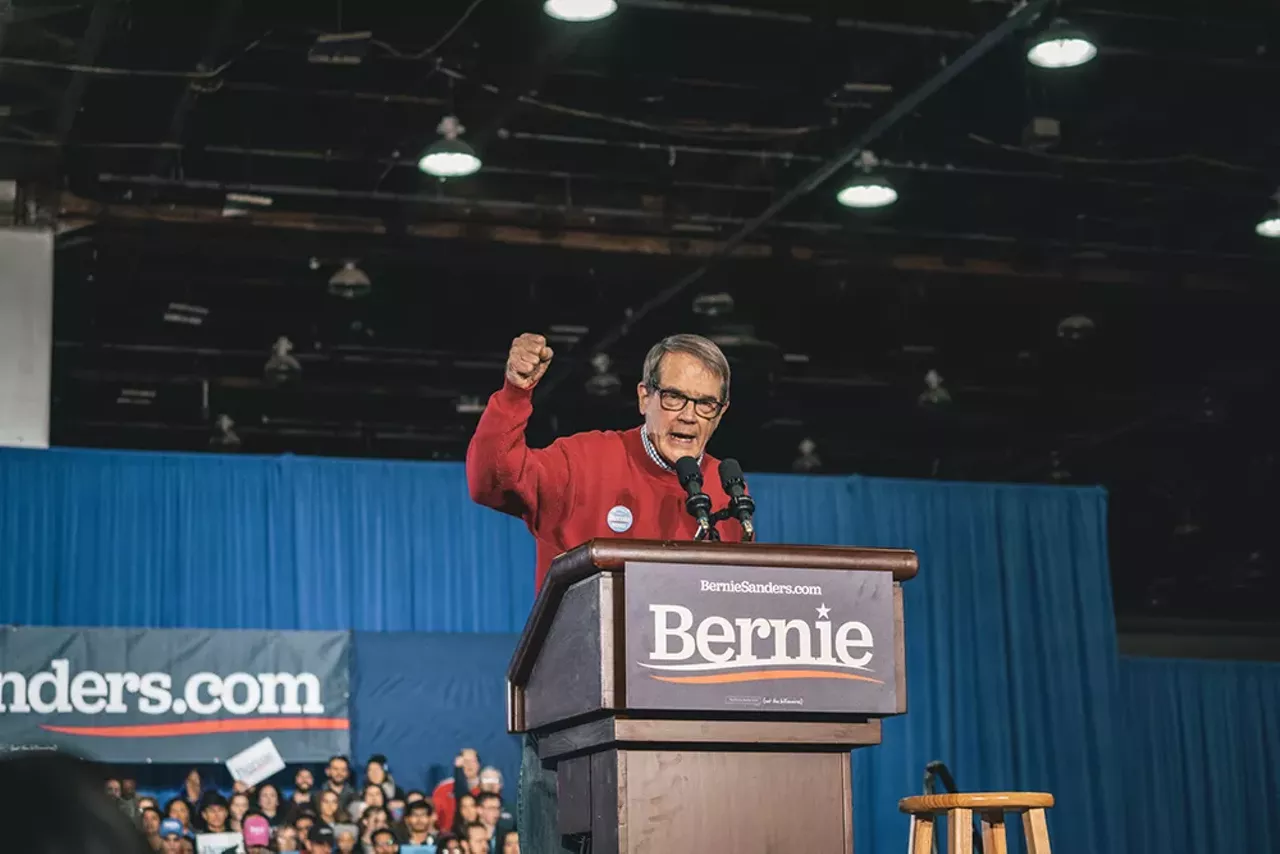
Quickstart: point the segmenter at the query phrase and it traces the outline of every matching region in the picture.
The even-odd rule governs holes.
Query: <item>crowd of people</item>
[[[467,747],[455,757],[453,778],[444,780],[430,792],[402,789],[390,774],[385,756],[371,756],[359,778],[347,757],[333,756],[326,765],[319,785],[311,768],[297,768],[289,789],[268,780],[250,788],[236,782],[228,793],[206,786],[198,770],[188,772],[182,790],[164,801],[140,792],[132,779],[107,779],[106,791],[137,824],[154,851],[163,854],[196,854],[201,835],[232,834],[210,838],[233,841],[236,850],[258,854],[519,854],[519,839],[515,823],[503,800],[503,777],[496,768],[482,766],[476,751]]]

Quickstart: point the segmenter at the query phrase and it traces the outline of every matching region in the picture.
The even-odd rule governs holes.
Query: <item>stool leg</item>
[[[954,808],[949,810],[947,815],[948,847],[949,854],[972,854],[973,836],[973,818],[971,809]],[[1039,852],[1029,852],[1029,854],[1039,854]]]
[[[1022,819],[1028,854],[1051,854],[1044,808],[1031,809],[1024,813]]]
[[[934,831],[934,817],[930,815],[912,815],[911,820],[909,847],[908,854],[932,854]]]
[[[1007,848],[1006,831],[1003,812],[999,811],[983,811],[980,816],[983,845],[983,854],[1006,854]]]

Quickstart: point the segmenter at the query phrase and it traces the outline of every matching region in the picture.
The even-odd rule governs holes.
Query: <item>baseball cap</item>
[[[266,847],[271,844],[271,831],[269,823],[265,817],[258,815],[252,815],[244,818],[242,825],[242,832],[245,846],[255,846]]]
[[[182,823],[179,820],[171,818],[166,818],[161,821],[159,829],[159,834],[160,838],[165,838],[171,836],[183,836],[184,832]]]
[[[330,827],[323,825],[315,825],[308,831],[308,841],[312,843],[318,843],[333,846],[335,837],[333,831]]]

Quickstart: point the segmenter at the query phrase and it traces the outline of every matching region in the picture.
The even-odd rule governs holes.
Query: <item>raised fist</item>
[[[545,337],[537,334],[525,333],[514,339],[511,346],[506,367],[506,379],[513,385],[522,389],[532,389],[539,381],[545,373],[553,356],[553,350],[547,346]]]

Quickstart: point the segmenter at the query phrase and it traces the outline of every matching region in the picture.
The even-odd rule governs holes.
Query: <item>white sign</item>
[[[226,765],[234,780],[252,788],[285,768],[286,764],[271,738],[267,737],[227,760]]]
[[[196,834],[196,854],[245,854],[242,835],[238,833],[221,833],[209,834]]]

